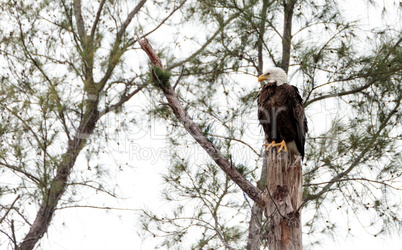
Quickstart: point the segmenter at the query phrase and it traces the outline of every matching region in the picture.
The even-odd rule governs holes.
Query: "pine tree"
[[[16,249],[33,249],[48,230],[57,209],[68,206],[74,206],[80,194],[90,189],[116,198],[115,187],[107,181],[106,176],[112,166],[104,167],[97,159],[113,136],[113,132],[104,129],[107,125],[107,119],[113,119],[125,111],[123,105],[150,84],[147,73],[137,66],[127,64],[126,59],[133,56],[132,51],[136,48],[139,34],[144,37],[155,31],[174,13],[182,6],[179,2],[175,6],[159,3],[153,9],[157,11],[164,10],[168,13],[159,19],[149,18],[146,14],[148,10],[144,8],[145,0],[136,3],[121,1],[94,1],[90,2],[61,0],[63,1],[1,1],[0,58],[1,63],[0,74],[0,137],[1,197],[2,201],[1,224],[1,233],[9,239],[9,245]],[[82,166],[76,162],[80,155],[86,158],[89,166]],[[128,27],[140,15],[141,23],[136,22],[135,27]]]
[[[88,188],[115,197],[114,186],[105,177],[112,166],[103,166],[98,159],[114,134],[106,129],[108,120],[133,111],[124,106],[140,93],[148,97],[148,103],[137,103],[147,110],[147,117],[156,118],[160,126],[167,126],[169,134],[166,139],[171,153],[170,166],[164,173],[164,196],[172,208],[169,212],[144,211],[141,219],[143,230],[153,236],[162,236],[161,246],[172,248],[258,249],[269,244],[268,221],[261,208],[260,193],[266,188],[268,167],[262,144],[263,135],[258,126],[255,98],[259,90],[256,78],[268,64],[283,67],[289,74],[290,83],[297,86],[302,94],[311,129],[307,141],[307,152],[303,166],[303,212],[304,244],[312,244],[337,229],[331,214],[339,210],[352,221],[370,217],[369,226],[375,236],[397,230],[402,222],[398,212],[401,169],[400,119],[402,57],[400,27],[390,20],[389,26],[381,25],[368,30],[363,21],[342,14],[349,5],[339,1],[300,0],[266,1],[209,1],[95,1],[63,0],[59,1],[1,1],[0,40],[0,186],[2,243],[16,249],[33,249],[47,232],[60,207],[74,205],[78,195]],[[148,59],[137,42],[147,37],[164,63],[162,71],[147,65]],[[174,98],[199,129],[193,136],[188,135],[189,126],[160,94]],[[393,1],[392,5],[384,6],[383,19],[400,8],[399,2]],[[170,26],[178,34],[170,39],[159,28]],[[196,140],[210,149],[209,154],[201,152]],[[76,164],[79,157],[86,158],[87,166]],[[383,7],[368,1],[369,10]],[[135,127],[134,121],[123,121],[126,127]]]

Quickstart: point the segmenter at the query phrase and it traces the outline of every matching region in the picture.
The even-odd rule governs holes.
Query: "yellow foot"
[[[273,140],[271,144],[264,143],[264,146],[266,146],[266,151],[269,151],[270,148],[272,147],[272,148],[276,146],[276,142],[274,141]]]
[[[276,143],[275,141],[271,141],[273,142],[269,144],[265,143],[264,142],[264,146],[266,146],[266,151],[267,151],[271,148],[277,147],[280,146],[277,152],[279,153],[283,150],[282,149],[286,152],[287,152],[287,148],[286,143],[283,139],[281,143]]]
[[[286,152],[287,152],[287,148],[286,143],[283,139],[281,143],[277,143],[276,146],[280,146],[279,150],[278,148],[278,153],[280,153],[282,149]]]

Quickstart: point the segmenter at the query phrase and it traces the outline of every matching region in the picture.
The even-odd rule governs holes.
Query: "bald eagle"
[[[258,96],[258,118],[265,133],[265,138],[267,149],[279,146],[278,153],[283,149],[295,155],[299,155],[304,158],[304,153],[305,136],[308,130],[307,122],[302,104],[303,101],[296,86],[287,84],[287,75],[283,69],[275,67],[267,69],[263,74],[258,77],[258,81],[264,84]]]

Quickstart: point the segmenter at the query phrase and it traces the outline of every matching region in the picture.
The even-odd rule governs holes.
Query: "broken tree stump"
[[[265,215],[267,219],[267,232],[264,238],[266,239],[270,250],[297,250],[302,249],[302,237],[300,207],[302,203],[302,180],[301,157],[286,152],[277,154],[276,149],[272,149],[267,152],[268,163],[267,184],[264,194],[264,198],[266,202],[265,207]]]

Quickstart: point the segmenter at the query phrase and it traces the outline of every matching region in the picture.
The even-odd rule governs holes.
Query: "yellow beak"
[[[267,80],[269,78],[265,75],[260,75],[258,78],[258,82],[260,82],[264,80]]]

